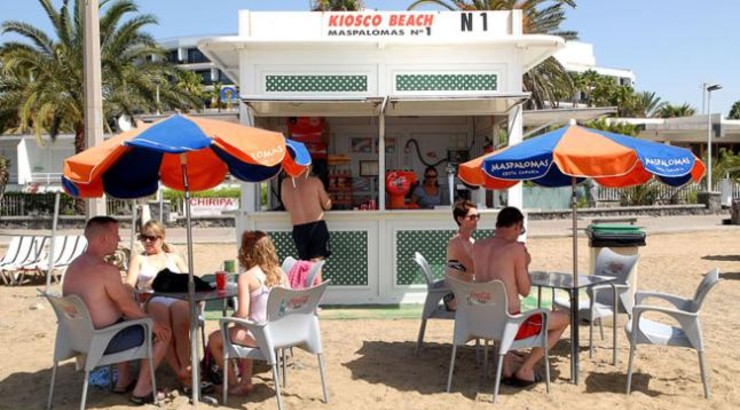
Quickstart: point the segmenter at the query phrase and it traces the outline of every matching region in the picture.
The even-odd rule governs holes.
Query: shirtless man
[[[281,190],[281,199],[290,216],[293,227],[292,235],[301,260],[310,260],[315,262],[331,256],[330,243],[330,235],[324,219],[324,211],[331,209],[332,202],[321,181],[313,176],[309,176],[310,168],[306,168],[305,173],[295,178],[286,178],[282,181]],[[316,275],[316,282],[321,283],[321,271]]]
[[[90,219],[85,227],[85,236],[88,242],[88,246],[85,252],[74,260],[67,269],[63,285],[63,295],[78,295],[88,308],[95,328],[100,329],[125,320],[149,317],[132,296],[131,289],[121,281],[120,273],[115,266],[105,261],[104,257],[115,252],[120,238],[116,219],[103,216]],[[114,392],[124,394],[133,388],[131,400],[135,405],[153,402],[153,393],[148,360],[141,360],[139,375],[136,381],[132,376],[127,362],[118,365],[119,375]],[[142,326],[132,326],[117,333],[106,348],[106,354],[116,353],[142,344],[144,340],[144,331]],[[154,335],[153,345],[154,365],[157,366],[165,355],[171,335],[170,329],[154,321],[153,331]]]
[[[528,268],[531,258],[524,244],[516,240],[525,232],[523,214],[515,207],[506,207],[499,212],[494,236],[478,241],[474,244],[474,260],[475,282],[484,282],[500,279],[505,285],[508,301],[508,309],[511,314],[520,314],[521,308],[519,296],[525,297],[529,295],[531,284],[528,274]],[[540,381],[534,370],[534,366],[544,355],[544,348],[533,348],[516,372],[513,371],[513,362],[517,360],[515,354],[507,354],[504,359],[503,368],[503,376],[505,381],[512,385],[524,387]],[[560,338],[570,321],[569,314],[559,310],[553,310],[548,321],[548,343],[551,348]],[[541,316],[533,316],[520,326],[517,339],[529,337],[539,332],[542,324]]]

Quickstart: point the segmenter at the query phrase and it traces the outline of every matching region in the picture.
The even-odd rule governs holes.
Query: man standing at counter
[[[324,187],[323,183],[315,176],[309,176],[310,168],[306,168],[305,173],[295,178],[285,178],[281,185],[281,201],[290,215],[293,228],[292,235],[301,260],[308,260],[317,261],[331,256],[330,243],[330,235],[324,219],[324,211],[331,209],[332,202]],[[322,282],[320,271],[317,276],[317,282]]]

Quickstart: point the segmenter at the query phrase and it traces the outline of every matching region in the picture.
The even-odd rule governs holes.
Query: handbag
[[[152,283],[152,289],[156,292],[168,292],[175,293],[188,291],[188,273],[175,273],[166,268],[158,272]],[[209,283],[196,276],[194,276],[195,291],[207,291],[212,289]]]

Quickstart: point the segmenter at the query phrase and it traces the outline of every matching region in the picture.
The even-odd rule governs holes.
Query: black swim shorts
[[[326,224],[324,220],[294,226],[292,233],[293,239],[299,254],[299,259],[304,260],[308,260],[320,257],[327,258],[331,255],[330,244],[330,235]]]
[[[122,329],[112,338],[103,354],[105,355],[117,353],[142,345],[144,342],[144,328],[140,324]],[[126,320],[122,318],[115,323],[120,323]]]

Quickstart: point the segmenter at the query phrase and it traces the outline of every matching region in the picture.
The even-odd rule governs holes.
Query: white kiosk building
[[[411,257],[418,250],[442,273],[447,242],[456,229],[449,205],[426,210],[386,209],[385,173],[408,168],[420,176],[428,164],[436,164],[443,192],[458,188],[454,173],[457,162],[483,154],[485,146],[497,147],[500,130],[508,130],[509,144],[522,141],[522,104],[529,96],[522,92],[522,75],[565,45],[557,36],[523,34],[521,11],[473,12],[253,12],[239,11],[239,35],[201,40],[198,49],[239,85],[243,122],[288,134],[290,117],[322,117],[326,125],[330,175],[349,177],[351,188],[346,209],[326,212],[326,220],[332,235],[332,255],[325,266],[324,277],[333,280],[324,303],[400,303],[424,301],[425,283]],[[277,205],[277,182],[244,185],[237,231],[256,228],[271,233],[281,258],[296,254],[291,235],[290,217],[284,212],[268,209]],[[478,234],[488,235],[495,222],[495,211],[483,211]],[[522,206],[520,187],[508,191],[508,204]],[[471,196],[483,209],[486,197],[479,190]],[[377,209],[355,210],[371,200],[377,202]],[[269,199],[265,205],[261,193],[268,191]]]

